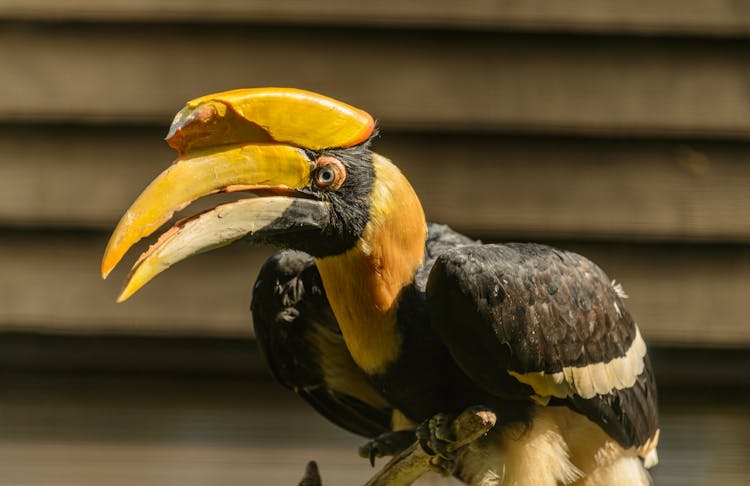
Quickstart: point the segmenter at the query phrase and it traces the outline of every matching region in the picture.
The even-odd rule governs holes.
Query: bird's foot
[[[453,475],[456,469],[456,451],[455,443],[456,437],[452,425],[456,415],[439,413],[421,424],[416,430],[416,436],[422,448],[431,456],[430,463],[433,469],[445,476]]]
[[[415,432],[420,445],[425,452],[431,456],[430,463],[432,469],[446,476],[453,475],[457,469],[457,454],[460,449],[483,436],[495,425],[496,417],[494,411],[482,406],[473,406],[458,415],[439,413],[421,424]]]
[[[359,448],[359,455],[364,458],[368,458],[373,467],[377,458],[396,455],[408,447],[414,442],[416,437],[414,430],[403,430],[401,431],[392,431],[384,433],[371,440]]]

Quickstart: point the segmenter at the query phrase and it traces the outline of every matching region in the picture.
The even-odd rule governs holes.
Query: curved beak
[[[262,232],[265,227],[294,227],[295,223],[286,213],[294,204],[303,205],[313,214],[319,216],[318,224],[324,224],[323,202],[306,199],[301,191],[307,185],[312,163],[301,149],[284,145],[247,145],[194,152],[180,158],[150,183],[121,218],[106,247],[101,269],[104,279],[134,244],[155,231],[179,211],[198,198],[220,192],[245,191],[271,197],[255,197],[220,206],[197,216],[179,222],[162,236],[135,264],[118,301],[123,301],[163,270],[189,256],[226,245],[245,236]]]
[[[327,221],[328,213],[327,203],[320,201],[279,196],[272,196],[241,200],[217,206],[216,208],[178,222],[169,230],[160,236],[157,242],[142,254],[131,270],[116,302],[122,302],[126,300],[157,275],[178,262],[191,256],[228,245],[240,239],[249,237],[261,239],[278,234],[314,230],[320,231]]]
[[[121,218],[107,245],[102,262],[102,276],[106,277],[133,244],[152,233],[179,211],[198,198],[215,193],[241,190],[258,191],[264,189],[278,193],[304,187],[308,180],[311,164],[302,150],[284,145],[247,145],[243,146],[194,152],[178,159],[149,184]]]
[[[342,147],[360,143],[372,133],[374,122],[366,113],[320,95],[298,90],[273,88],[234,91],[200,98],[189,103],[175,118],[167,138],[168,143],[180,152],[178,159],[151,182],[124,214],[113,233],[103,255],[101,270],[104,279],[135,243],[153,233],[176,213],[197,199],[214,193],[246,191],[256,196],[219,206],[196,216],[178,222],[139,258],[128,277],[118,302],[124,301],[159,273],[189,256],[223,246],[247,236],[259,237],[309,230],[321,231],[327,221],[328,203],[310,198],[307,188],[314,163],[303,149],[319,146]]]

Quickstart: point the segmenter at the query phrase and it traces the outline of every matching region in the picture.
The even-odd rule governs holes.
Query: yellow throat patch
[[[340,326],[344,339],[355,362],[369,375],[381,374],[397,358],[401,347],[401,337],[396,328],[398,298],[403,288],[410,284],[423,260],[427,228],[423,210],[414,190],[398,168],[381,155],[373,154],[375,173],[369,220],[360,239],[353,248],[342,254],[316,260],[329,301]]]

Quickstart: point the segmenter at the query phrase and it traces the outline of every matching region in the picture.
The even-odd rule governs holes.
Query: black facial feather
[[[347,172],[346,180],[338,190],[322,190],[317,188],[311,183],[311,190],[315,192],[323,199],[331,202],[331,218],[325,232],[326,238],[334,241],[334,247],[330,249],[327,255],[340,253],[352,247],[361,236],[369,218],[372,190],[375,176],[372,161],[372,153],[369,149],[369,140],[352,148],[323,150],[317,156],[331,156],[342,162]]]
[[[314,183],[315,171],[311,171],[311,178],[306,188],[301,191],[306,197],[330,202],[330,209],[326,223],[322,229],[306,229],[302,223],[295,232],[284,232],[280,239],[271,232],[265,241],[275,245],[300,250],[316,257],[324,257],[343,253],[353,247],[361,236],[368,221],[371,203],[370,198],[373,187],[375,175],[372,160],[372,153],[368,147],[374,136],[355,147],[328,149],[317,151],[305,150],[313,166],[320,157],[326,156],[335,158],[343,164],[347,173],[343,184],[337,190],[320,188]],[[306,210],[303,201],[292,203],[282,218],[301,222],[304,218]]]

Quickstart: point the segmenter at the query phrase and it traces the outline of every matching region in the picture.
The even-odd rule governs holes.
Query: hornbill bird
[[[135,242],[149,235],[195,199],[218,192],[237,192],[247,196],[175,223],[137,260],[117,301],[124,301],[155,276],[182,259],[241,240],[268,244],[285,249],[264,264],[254,289],[253,315],[258,343],[277,380],[293,389],[328,419],[351,431],[374,439],[369,453],[390,453],[399,440],[387,441],[392,431],[412,434],[417,424],[422,445],[444,458],[443,468],[469,484],[536,485],[634,485],[651,483],[646,469],[656,464],[659,433],[655,381],[645,345],[635,321],[624,305],[625,293],[594,264],[580,255],[537,244],[480,244],[441,225],[427,224],[419,199],[408,181],[393,163],[370,149],[376,130],[372,116],[358,109],[319,94],[288,88],[256,88],[213,94],[190,101],[176,116],[166,139],[180,156],[144,190],[120,220],[105,251],[101,273],[106,276]],[[496,412],[498,424],[484,437],[452,458],[443,424],[457,413],[479,404]]]

